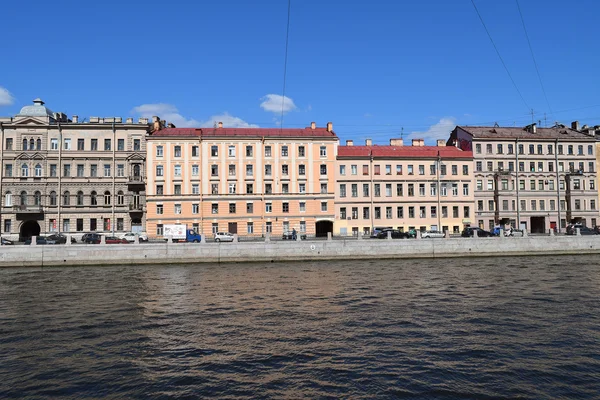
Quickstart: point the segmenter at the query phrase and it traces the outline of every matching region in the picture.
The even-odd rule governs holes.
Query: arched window
[[[78,191],[77,194],[77,205],[79,206],[83,206],[84,204],[84,195],[82,191]]]
[[[21,150],[26,151],[27,149],[27,143],[28,143],[27,139],[23,139],[23,149]]]
[[[41,149],[41,143],[42,143],[40,138],[38,138],[36,142],[36,150],[40,151]]]
[[[36,191],[34,194],[34,203],[36,206],[40,206],[41,204],[41,193],[40,191]]]
[[[22,164],[21,176],[23,177],[27,177],[28,175],[28,165],[26,164]]]
[[[69,191],[65,191],[63,197],[63,205],[68,206],[66,205],[70,205],[70,193]]]
[[[29,142],[29,150],[34,150],[35,148],[35,142],[33,138],[31,138]]]
[[[90,197],[90,203],[92,206],[96,206],[97,204],[97,195],[96,191],[92,191]]]
[[[123,191],[119,191],[117,195],[117,205],[124,205],[124,195]]]
[[[25,205],[27,205],[27,193],[26,191],[22,191],[20,194],[20,204],[24,206]]]
[[[50,194],[50,205],[52,206],[56,206],[57,204],[57,195],[55,191],[52,191]]]
[[[42,168],[41,164],[37,164],[35,167],[35,177],[41,177],[42,175]]]
[[[110,205],[111,203],[111,195],[109,191],[105,191],[104,194],[104,204],[106,205]]]
[[[9,190],[5,195],[5,206],[10,207],[8,206],[12,206],[12,194]]]

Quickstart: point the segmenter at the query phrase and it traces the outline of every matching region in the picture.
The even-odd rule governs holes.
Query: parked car
[[[585,226],[581,224],[568,224],[566,228],[566,234],[569,235],[576,235],[576,229],[579,228],[582,235],[584,234],[582,231]]]
[[[473,237],[475,231],[477,232],[477,236],[480,237],[493,237],[494,235],[490,232],[477,227],[467,227],[462,231],[461,236],[464,237]]]
[[[133,243],[135,242],[135,239],[136,235],[139,239],[139,242],[147,242],[148,238],[147,234],[140,232],[128,232],[118,235],[119,239],[120,238],[126,239],[128,242]]]
[[[445,237],[445,233],[435,230],[427,230],[429,231],[422,232],[421,235],[422,238],[443,238]]]
[[[390,227],[374,227],[371,233],[370,237],[373,238],[378,238],[380,233],[383,231],[387,230],[391,230],[394,228]]]
[[[387,239],[388,237],[388,232],[391,232],[391,238],[394,239],[404,239],[409,238],[409,234],[404,232],[402,232],[396,229],[385,229],[378,233],[377,238],[380,239]]]
[[[13,245],[13,241],[10,240],[5,238],[1,238],[1,245]]]
[[[81,242],[82,240],[82,243],[91,244],[99,244],[101,241],[101,235],[96,233],[87,233],[82,236]]]
[[[293,231],[284,231],[282,235],[282,239],[285,240],[294,240],[293,235]],[[307,237],[305,233],[300,233],[296,232],[296,235],[299,235],[301,239],[302,240],[306,240]]]
[[[37,236],[39,237],[36,237],[36,244],[39,245],[44,245],[48,244],[45,237],[41,236]],[[32,241],[31,237],[24,242],[25,245],[31,245]]]
[[[417,237],[417,233],[416,229],[412,228],[413,229],[409,229],[407,233],[408,233],[408,237],[411,238],[415,238]]]
[[[66,244],[67,240],[67,236],[63,234],[57,233],[51,235],[46,237],[47,243],[50,244]],[[71,243],[76,243],[76,239],[73,237],[70,238]]]
[[[105,243],[108,244],[129,244],[129,242],[127,239],[121,238],[114,236],[107,236],[105,239]]]
[[[214,237],[214,240],[217,242],[233,242],[234,240],[234,235],[228,232],[217,232]]]

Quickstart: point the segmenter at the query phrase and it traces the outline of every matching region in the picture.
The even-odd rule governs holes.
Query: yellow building
[[[474,221],[473,155],[471,151],[464,151],[452,146],[446,146],[444,140],[438,141],[438,146],[424,146],[424,139],[414,139],[411,146],[403,146],[403,139],[391,139],[389,146],[372,145],[369,138],[364,146],[354,146],[353,141],[347,141],[345,146],[338,146],[338,166],[336,172],[336,217],[334,231],[336,235],[347,235],[368,234],[375,228],[395,228],[405,232],[411,229],[424,230],[447,230],[456,233]]]
[[[249,128],[223,128],[220,122],[216,128],[164,128],[155,122],[155,131],[147,137],[147,231],[149,236],[161,236],[164,224],[184,224],[210,237],[216,232],[228,231],[243,236],[260,236],[269,233],[276,236],[293,229],[308,235],[325,235],[333,230],[334,211],[334,171],[339,140],[329,122],[326,128],[317,128],[314,122],[309,127],[297,129]]]

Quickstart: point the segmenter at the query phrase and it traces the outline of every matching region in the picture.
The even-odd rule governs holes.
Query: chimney
[[[437,142],[437,146],[439,147],[446,146],[446,143],[444,139],[438,139]]]
[[[571,129],[574,130],[578,131],[580,130],[579,121],[573,121],[571,124]]]
[[[537,127],[536,123],[533,123],[532,126],[532,133],[535,133],[533,134],[537,133]]]
[[[148,118],[142,117],[138,119],[138,123],[141,124],[148,124]]]
[[[133,122],[133,118],[127,118],[126,121],[127,124],[132,124]]]
[[[424,139],[412,139],[412,146],[416,147],[420,147],[424,146]]]
[[[367,146],[372,146],[372,139],[368,138],[370,139],[366,139],[365,144]]]
[[[353,140],[346,140],[346,146],[353,146]]]
[[[401,138],[394,138],[390,139],[390,146],[403,146],[403,139]]]
[[[72,122],[74,123],[78,123],[78,117],[77,115],[73,115],[72,118]]]
[[[311,128],[312,130],[316,129],[316,122],[311,122]]]
[[[332,122],[328,122],[327,125],[327,130],[328,132],[332,132],[333,131]]]
[[[223,122],[218,122],[218,128],[223,128]]]

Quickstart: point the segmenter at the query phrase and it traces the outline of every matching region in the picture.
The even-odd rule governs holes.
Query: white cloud
[[[144,104],[133,108],[132,113],[144,117],[150,118],[157,115],[168,123],[172,123],[177,127],[212,127],[219,122],[223,122],[223,127],[238,127],[242,128],[249,127],[259,127],[256,125],[247,123],[240,118],[233,116],[226,112],[209,117],[206,121],[202,121],[192,118],[188,118],[180,114],[178,110],[174,105],[163,103],[155,103],[151,104]]]
[[[4,87],[0,87],[0,106],[9,106],[13,104],[14,102],[14,98],[10,92],[6,89]]]
[[[262,109],[268,112],[279,113],[283,112],[286,113],[293,110],[297,108],[292,99],[288,97],[275,94],[268,94],[261,98],[262,102],[260,105]]]
[[[426,140],[434,141],[438,139],[442,139],[446,140],[450,137],[450,133],[456,125],[456,117],[443,117],[435,124],[430,126],[427,131],[414,131],[409,134],[407,139],[411,140],[412,139],[422,138]]]
[[[200,122],[198,126],[201,127],[212,127],[219,122],[223,122],[223,127],[238,128],[256,128],[260,126],[254,124],[250,124],[238,117],[233,116],[226,112],[223,113],[209,117],[206,121]]]

